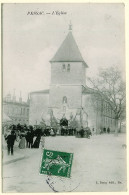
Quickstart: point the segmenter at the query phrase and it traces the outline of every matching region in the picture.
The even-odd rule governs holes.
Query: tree
[[[104,69],[99,72],[98,78],[95,79],[89,78],[88,79],[92,85],[95,94],[97,92],[101,97],[104,100],[109,104],[111,108],[114,112],[116,124],[115,125],[115,133],[118,133],[118,120],[122,119],[123,115],[124,112],[125,114],[126,106],[126,87],[125,83],[122,79],[121,72],[115,67],[109,67],[111,68]]]

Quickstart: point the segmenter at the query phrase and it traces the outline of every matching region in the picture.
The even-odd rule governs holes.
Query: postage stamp
[[[53,175],[55,176],[66,177],[70,178],[71,174],[71,170],[73,158],[73,153],[69,153],[65,152],[56,151],[44,149],[43,151],[42,162],[41,160],[40,174]]]

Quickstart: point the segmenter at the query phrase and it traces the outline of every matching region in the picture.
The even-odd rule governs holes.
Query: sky
[[[75,4],[54,4],[50,3],[42,4],[4,4],[3,7],[3,96],[6,96],[10,91],[11,95],[15,92],[18,101],[21,92],[23,100],[26,101],[29,92],[41,90],[49,88],[51,76],[51,64],[49,62],[56,52],[68,33],[70,20],[72,24],[72,32],[83,58],[89,67],[86,73],[86,77],[96,77],[99,71],[100,70],[106,67],[115,66],[119,68],[124,78],[125,74],[125,49],[124,8],[124,4],[120,3],[111,3],[97,4],[93,3]],[[34,12],[42,12],[42,15],[36,15]],[[56,14],[56,12],[62,12],[66,14]],[[29,13],[33,11],[33,16]]]

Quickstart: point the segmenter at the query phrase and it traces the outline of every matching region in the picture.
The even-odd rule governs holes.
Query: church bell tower
[[[72,113],[72,115],[75,115],[82,106],[82,87],[86,85],[86,77],[85,79],[87,65],[85,61],[83,59],[72,33],[72,26],[70,23],[69,27],[69,31],[65,39],[59,48],[54,56],[50,61],[51,65],[51,78],[50,91],[49,102],[49,106],[52,110],[55,116],[59,117],[60,119],[63,115],[64,116],[68,119]]]

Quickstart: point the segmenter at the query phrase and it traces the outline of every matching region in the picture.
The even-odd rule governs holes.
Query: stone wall
[[[88,125],[91,129],[95,128],[96,132],[96,133],[100,133],[100,129],[103,129],[105,126],[106,130],[109,126],[111,132],[114,132],[115,130],[115,124],[114,113],[109,108],[105,107],[105,102],[103,105],[103,103],[100,99],[97,103],[93,97],[92,94],[83,94],[82,99],[82,106],[85,112],[87,113],[88,117]]]
[[[75,84],[81,85],[85,85],[85,68],[82,62],[58,62],[54,63],[51,63],[51,84],[72,84],[77,85]],[[63,68],[63,63],[66,67],[66,69],[64,72],[62,68],[62,66]],[[67,68],[68,64],[70,64],[70,71],[67,71]]]
[[[81,106],[82,87],[83,86],[69,85],[51,85],[50,88],[50,107],[59,108],[61,108],[63,103],[63,97],[66,97],[67,99],[67,106],[70,108],[80,108]]]

